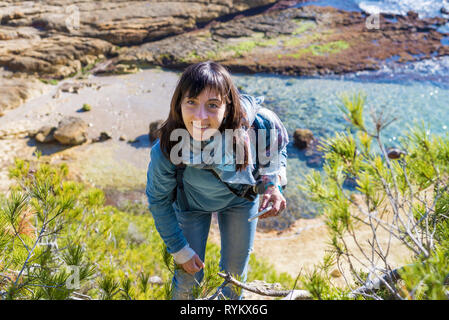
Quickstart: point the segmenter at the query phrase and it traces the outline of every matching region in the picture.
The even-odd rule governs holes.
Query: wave
[[[375,1],[355,0],[351,0],[355,3],[364,11],[371,14],[380,13],[389,13],[393,14],[406,15],[408,11],[412,10],[418,13],[420,18],[432,17],[441,16],[443,15],[441,11],[442,8],[449,10],[449,1],[445,0],[381,0]]]
[[[449,88],[449,56],[444,56],[446,57],[433,58],[405,64],[400,64],[393,62],[384,64],[379,70],[373,71],[362,71],[346,75],[340,78],[348,79],[371,80],[393,82],[399,82],[422,81],[430,82],[441,87]]]
[[[370,14],[383,13],[387,13],[401,15],[406,15],[408,11],[412,10],[418,13],[420,18],[434,17],[439,16],[449,17],[449,15],[444,15],[440,9],[444,8],[449,11],[449,0],[374,0],[370,1],[362,0],[310,0],[310,1],[296,5],[296,7],[309,6],[307,5],[328,6],[335,7],[335,8],[348,11],[364,11]]]

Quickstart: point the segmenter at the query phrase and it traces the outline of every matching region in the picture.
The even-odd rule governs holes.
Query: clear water
[[[374,72],[361,72],[340,77],[312,78],[304,78],[269,75],[265,74],[247,75],[234,74],[234,81],[247,93],[265,96],[265,105],[277,113],[287,128],[290,135],[298,128],[309,128],[318,139],[333,135],[335,131],[343,131],[350,128],[337,106],[340,102],[340,94],[363,92],[367,95],[366,105],[398,119],[384,131],[384,141],[388,147],[398,145],[398,138],[408,131],[409,127],[423,122],[429,127],[431,132],[440,135],[449,134],[449,58],[422,61],[400,67],[393,65],[385,66],[384,69]],[[322,168],[308,165],[305,153],[296,149],[290,142],[288,166],[289,187],[285,190],[289,201],[289,211],[283,214],[284,219],[291,221],[299,217],[316,216],[317,209],[296,186],[304,184],[304,176],[314,169],[320,170]],[[369,115],[366,113],[366,121],[369,122]]]

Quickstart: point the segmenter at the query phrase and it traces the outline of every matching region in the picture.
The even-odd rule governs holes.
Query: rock
[[[314,138],[313,133],[308,129],[296,129],[293,136],[294,140],[294,144],[297,148],[301,149],[305,149],[306,148],[313,142]]]
[[[3,72],[0,67],[0,112],[4,112],[4,110],[8,110],[16,108],[28,100],[38,96],[45,92],[45,85],[41,82],[37,80],[27,76],[23,75],[14,75],[8,72]]]
[[[449,9],[448,9],[444,7],[442,7],[440,11],[442,14],[449,15]]]
[[[87,141],[87,130],[88,126],[81,118],[69,116],[64,118],[59,122],[57,130],[54,133],[54,138],[60,143],[66,145],[78,145],[83,143]]]
[[[156,120],[158,121],[151,122],[149,125],[149,139],[150,143],[153,143],[157,138],[158,140],[158,133],[157,131],[163,123],[165,121],[161,120]]]
[[[322,156],[318,154],[315,154],[315,155],[308,157],[307,156],[306,162],[307,166],[311,167],[312,168],[318,168],[322,166],[323,160]]]
[[[114,69],[112,73],[117,74],[128,74],[137,73],[139,70],[140,69],[132,65],[122,64],[117,64]]]
[[[127,139],[128,138],[124,135],[121,135],[119,138],[120,141],[126,141]]]
[[[63,83],[59,88],[60,91],[64,92],[73,93],[77,94],[82,87],[83,87],[82,83]]]
[[[153,276],[151,277],[150,277],[148,281],[150,284],[163,285],[164,283],[164,282],[161,277],[157,276]]]
[[[99,137],[93,140],[93,142],[101,142],[112,139],[112,137],[110,133],[108,132],[102,131],[104,132],[101,132]]]
[[[7,10],[0,23],[12,27],[33,27],[47,33],[56,34],[61,34],[101,39],[120,46],[138,45],[145,42],[175,34],[180,34],[190,29],[195,28],[197,23],[203,23],[219,17],[256,7],[263,6],[277,1],[273,0],[232,0],[196,1],[187,0],[167,1],[135,1],[119,0],[101,1],[62,0],[58,1],[44,1],[34,2],[31,7],[28,1],[15,1],[11,4],[6,1]],[[71,24],[70,15],[73,11],[68,10],[71,6],[75,6],[79,14],[79,25]]]
[[[37,135],[34,135],[35,140],[41,143],[51,143],[56,141],[55,137],[54,136],[54,132],[55,132],[57,128],[52,126],[45,126],[41,128],[40,128],[36,134]]]
[[[115,48],[112,44],[105,41],[97,39],[74,37],[58,35],[50,35],[44,38],[39,38],[33,41],[24,41],[24,39],[18,39],[6,41],[0,49],[0,67],[4,67],[13,72],[21,72],[31,74],[36,74],[40,77],[57,79],[61,79],[75,74],[81,71],[83,66],[86,66],[86,56],[98,56],[102,54],[106,56],[113,56]]]
[[[290,8],[283,10],[266,10],[260,14],[237,17],[224,22],[215,22],[207,28],[191,31],[121,50],[118,59],[137,64],[151,63],[166,67],[183,68],[187,65],[201,61],[212,60],[229,67],[231,71],[253,73],[257,72],[278,73],[286,75],[313,75],[340,74],[365,70],[378,70],[386,60],[399,56],[403,57],[403,63],[420,60],[433,55],[440,56],[449,54],[449,49],[441,45],[441,39],[445,36],[435,31],[435,27],[444,24],[448,20],[443,18],[421,19],[411,11],[408,16],[393,16],[398,21],[392,22],[389,15],[381,14],[380,18],[382,27],[374,32],[366,27],[366,18],[362,13],[342,11],[331,7],[306,6],[298,8]],[[179,45],[187,42],[188,46]],[[418,58],[417,53],[422,53]]]
[[[394,159],[392,160],[398,159],[403,155],[406,153],[398,148],[388,148],[386,151],[389,159]]]
[[[417,20],[419,18],[419,14],[413,11],[408,11],[407,14],[408,17],[413,20]]]

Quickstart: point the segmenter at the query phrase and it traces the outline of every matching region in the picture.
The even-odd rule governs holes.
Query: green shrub
[[[382,114],[371,110],[372,129],[368,128],[364,116],[364,95],[358,94],[351,97],[343,96],[341,108],[352,127],[352,132],[337,133],[323,142],[322,150],[325,158],[324,173],[314,172],[307,176],[307,186],[301,189],[308,191],[310,198],[322,206],[329,232],[330,248],[335,257],[335,264],[339,266],[346,265],[350,268],[352,279],[346,283],[352,291],[352,297],[363,297],[369,299],[447,299],[449,240],[449,139],[428,134],[428,129],[423,125],[411,129],[400,141],[402,153],[399,159],[390,159],[382,135],[383,131],[393,120],[384,118]],[[396,239],[409,250],[412,261],[407,265],[395,269],[390,260],[391,239]],[[317,292],[326,292],[326,286],[316,273],[306,281],[306,286]],[[371,231],[368,246],[360,240],[356,225],[366,225]],[[345,189],[342,184],[349,178],[356,181],[356,192]],[[378,239],[380,230],[387,231],[390,235],[385,244]],[[357,249],[349,249],[347,244],[348,238],[353,239]],[[355,261],[364,266],[363,272],[354,268]],[[315,292],[314,297],[324,298]],[[336,294],[329,298],[338,298]]]
[[[0,291],[2,298],[13,299],[165,299],[171,296],[171,280],[173,269],[171,255],[167,254],[162,241],[156,230],[153,219],[145,205],[124,206],[126,212],[114,207],[104,205],[105,197],[102,190],[88,187],[82,183],[67,179],[69,170],[66,164],[55,166],[47,164],[39,158],[31,162],[18,159],[10,170],[10,177],[15,179],[17,183],[7,196],[0,195],[0,249],[3,253],[0,265]],[[223,280],[216,275],[218,269],[219,247],[210,243],[207,246],[206,276],[197,293],[198,297],[210,294]],[[252,258],[250,277],[265,277],[288,285],[292,280],[284,275],[278,276],[272,267]],[[149,283],[150,276],[159,276],[167,285]]]

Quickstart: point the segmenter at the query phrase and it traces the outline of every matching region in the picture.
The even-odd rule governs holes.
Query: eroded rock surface
[[[124,1],[120,0],[104,1],[73,1],[61,0],[32,2],[7,0],[0,3],[1,24],[11,26],[31,26],[49,32],[56,32],[69,34],[77,36],[102,39],[117,45],[139,44],[143,42],[176,34],[180,34],[186,30],[194,28],[197,23],[205,22],[221,16],[276,2],[272,0],[207,0],[193,1],[185,0],[169,1],[147,0]]]
[[[389,61],[396,61],[402,63],[440,56],[449,55],[449,46],[443,45],[441,40],[446,36],[435,29],[447,22],[444,18],[419,19],[412,11],[406,16],[381,15],[378,29],[367,28],[367,16],[360,12],[349,12],[327,7],[307,6],[299,8],[291,8],[283,10],[273,10],[250,17],[239,17],[227,22],[210,24],[207,28],[201,29],[123,50],[120,56],[122,61],[129,63],[151,63],[173,67],[184,67],[189,64],[204,60],[218,61],[235,71],[281,73],[291,75],[312,75],[333,73],[338,74],[358,71],[379,69],[382,64]]]
[[[7,110],[16,108],[29,99],[40,95],[46,91],[44,84],[36,79],[22,74],[14,74],[10,72],[7,72],[0,68],[0,116]]]
[[[136,45],[177,34],[196,28],[197,24],[205,23],[215,18],[249,9],[274,3],[274,0],[217,0],[189,1],[185,0],[171,1],[146,0],[134,1],[115,0],[111,1],[70,1],[66,0],[26,1],[5,0],[0,2],[0,67],[16,74],[23,73],[38,79],[61,79],[85,73],[98,63],[117,56],[120,45]],[[31,97],[35,96],[41,88],[36,82],[23,79],[5,79],[0,71],[0,114],[7,109],[13,109]],[[104,72],[123,73],[137,72],[137,68],[117,62],[112,69]]]

